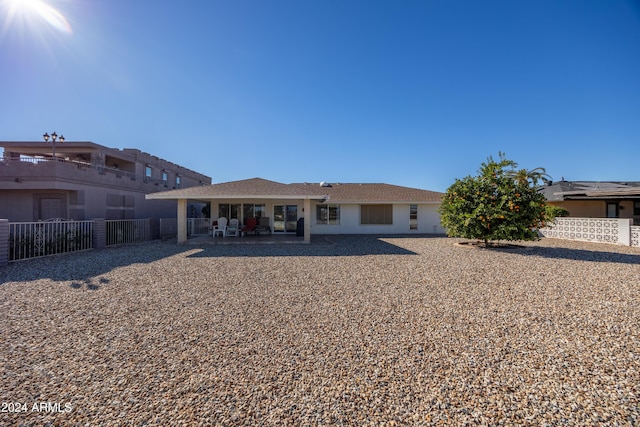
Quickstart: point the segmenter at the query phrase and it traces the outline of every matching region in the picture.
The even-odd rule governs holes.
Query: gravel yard
[[[54,426],[179,425],[631,425],[640,425],[640,250],[636,248],[546,239],[512,250],[476,249],[456,246],[451,238],[335,236],[315,238],[311,245],[185,246],[160,242],[15,263],[0,269],[0,425]]]

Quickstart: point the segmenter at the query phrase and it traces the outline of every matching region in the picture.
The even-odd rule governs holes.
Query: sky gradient
[[[299,1],[137,0],[29,0],[33,6],[16,11],[15,0],[0,0],[0,140],[41,140],[42,133],[56,131],[70,141],[90,141],[114,148],[136,148],[208,175],[216,182],[258,177],[284,182],[382,182],[443,192],[457,178],[475,174],[483,161],[501,151],[524,168],[544,167],[554,179],[640,181],[640,3],[636,0],[537,0],[533,1],[409,0],[396,1],[312,0]],[[60,14],[44,13],[46,5]]]

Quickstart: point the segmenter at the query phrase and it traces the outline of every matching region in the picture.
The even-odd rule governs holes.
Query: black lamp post
[[[56,158],[55,146],[57,139],[60,143],[64,143],[65,139],[63,135],[60,135],[60,136],[58,140],[58,135],[54,132],[50,135],[46,132],[43,136],[45,142],[49,142],[49,138],[51,138],[52,150],[53,157]]]

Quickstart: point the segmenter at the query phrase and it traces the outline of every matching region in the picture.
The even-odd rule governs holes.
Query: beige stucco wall
[[[573,217],[590,218],[590,217],[597,218],[601,218],[606,216],[606,205],[604,201],[580,201],[568,200],[570,201],[556,202],[550,202],[549,205],[557,206],[565,209],[569,212],[569,216]]]
[[[314,202],[311,208],[311,214],[312,234],[407,234],[411,233],[426,234],[436,234],[445,233],[440,221],[440,217],[438,212],[439,204],[418,204],[418,230],[410,230],[410,204],[393,204],[393,224],[385,225],[364,225],[360,224],[360,204],[340,204],[340,224],[331,225],[323,224],[317,224],[315,213],[318,203]]]
[[[622,201],[619,205],[619,217],[622,218],[634,218],[634,202],[632,201]]]
[[[607,201],[601,200],[568,200],[561,202],[549,202],[550,205],[559,206],[569,211],[569,216],[573,217],[588,218],[605,218],[607,215],[606,209]],[[619,218],[633,218],[633,211],[634,205],[633,201],[621,201],[619,204]]]

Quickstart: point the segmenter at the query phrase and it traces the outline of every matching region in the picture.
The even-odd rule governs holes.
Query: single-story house
[[[640,222],[640,182],[605,182],[583,181],[567,181],[563,180],[558,182],[548,182],[541,190],[549,204],[567,209],[571,217],[594,218],[632,218]]]
[[[210,203],[211,221],[224,217],[228,219],[236,218],[244,225],[248,217],[269,218],[269,226],[274,233],[296,233],[299,218],[304,218],[304,240],[309,242],[311,234],[367,234],[444,233],[438,211],[444,193],[380,183],[298,183],[286,184],[258,178],[242,180],[148,194],[146,198],[154,200],[177,200],[178,242],[186,242],[187,201],[198,201]]]

